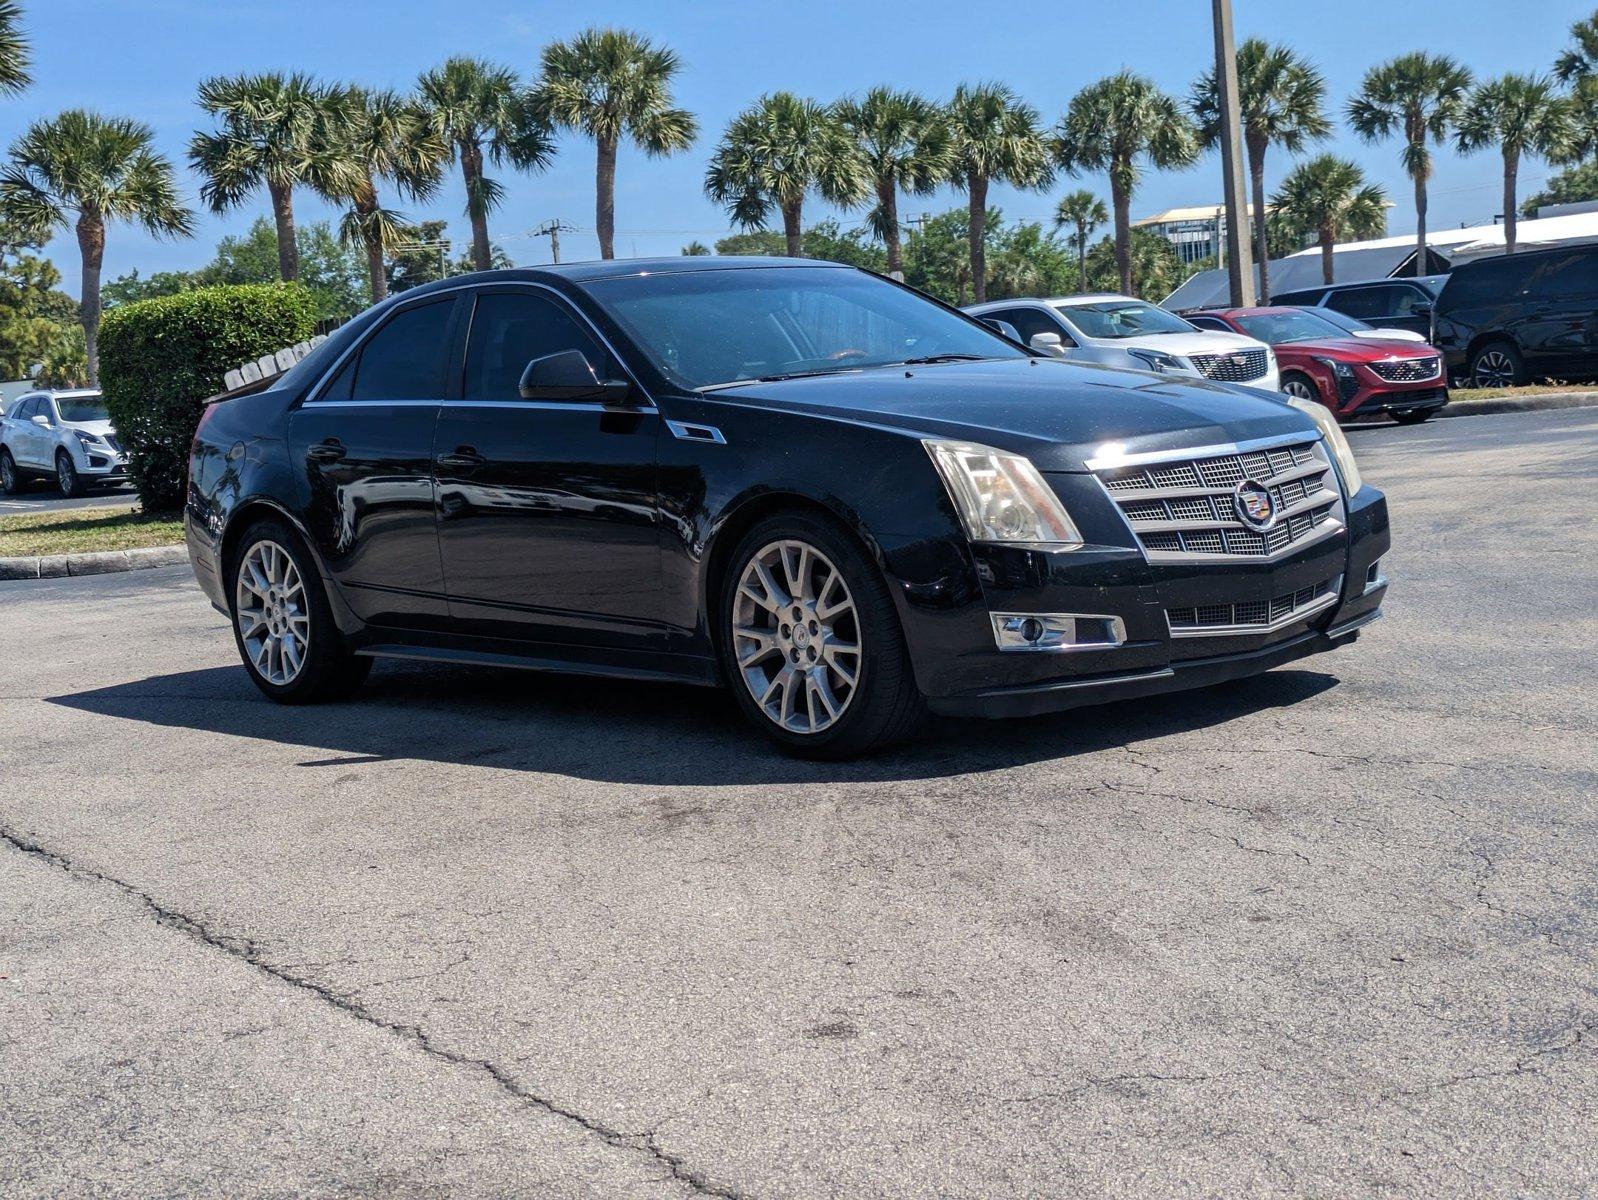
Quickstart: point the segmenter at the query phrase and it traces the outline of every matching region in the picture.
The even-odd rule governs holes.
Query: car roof
[[[1449,278],[1446,274],[1419,276],[1394,276],[1371,278],[1362,280],[1340,281],[1330,284],[1321,284],[1285,290],[1279,295],[1300,295],[1362,287],[1390,284],[1407,284],[1421,286],[1424,290],[1435,291]]]
[[[1583,250],[1598,253],[1598,244],[1587,243],[1565,245],[1522,250],[1517,249],[1513,257],[1517,261],[1567,253],[1573,250]],[[1505,263],[1512,257],[1508,254],[1494,254],[1471,260],[1458,266],[1455,270],[1474,270]]]
[[[848,265],[822,259],[799,259],[765,256],[673,256],[667,257],[602,260],[507,268],[447,277],[411,290],[407,294],[418,294],[425,290],[459,287],[464,284],[512,281],[550,282],[556,280],[580,283],[612,278],[659,274],[681,274],[714,271],[766,268],[804,269],[809,268],[856,269]]]

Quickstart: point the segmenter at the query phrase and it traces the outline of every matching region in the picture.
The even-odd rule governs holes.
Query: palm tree
[[[216,132],[197,132],[190,141],[189,158],[196,171],[204,177],[200,197],[214,212],[222,213],[239,206],[263,184],[269,193],[276,229],[280,276],[285,281],[297,279],[299,266],[294,224],[293,191],[302,183],[321,191],[327,184],[330,142],[327,128],[334,114],[338,95],[303,73],[268,73],[211,78],[200,84],[198,103],[219,122]]]
[[[1132,293],[1130,202],[1139,181],[1141,158],[1160,170],[1190,165],[1198,155],[1197,131],[1176,100],[1158,89],[1154,82],[1126,70],[1085,87],[1075,95],[1056,131],[1056,153],[1062,165],[1073,175],[1085,169],[1108,172],[1111,187],[1116,259],[1123,292]]]
[[[415,200],[426,200],[438,189],[447,148],[430,128],[425,114],[415,102],[391,90],[371,91],[352,86],[339,95],[334,143],[336,160],[330,171],[330,189],[349,205],[341,223],[341,239],[365,248],[373,303],[388,297],[386,261],[388,246],[405,239],[401,231],[409,222],[403,214],[381,206],[377,183],[392,180],[404,195]]]
[[[733,119],[713,155],[706,173],[705,192],[711,200],[726,207],[734,222],[748,229],[762,228],[773,206],[782,214],[788,256],[802,257],[802,201],[812,189],[830,202],[844,206],[859,204],[869,193],[869,170],[848,132],[829,108],[784,91],[767,95]]]
[[[1452,125],[1472,80],[1469,71],[1449,57],[1415,51],[1368,70],[1359,93],[1348,102],[1347,115],[1352,128],[1367,142],[1373,143],[1400,131],[1404,139],[1403,166],[1414,184],[1417,221],[1415,275],[1427,273],[1426,231],[1427,187],[1433,164],[1427,138],[1442,140]]]
[[[156,237],[192,237],[194,214],[181,203],[171,162],[152,149],[153,135],[150,127],[129,118],[106,117],[82,110],[69,110],[52,119],[35,122],[11,147],[4,172],[0,174],[0,216],[40,235],[75,224],[82,265],[80,319],[84,330],[90,384],[98,384],[97,336],[101,310],[100,281],[107,222],[122,220],[138,223]]]
[[[1566,152],[1575,136],[1571,102],[1559,94],[1551,79],[1512,73],[1476,87],[1457,118],[1456,144],[1462,152],[1471,153],[1495,144],[1500,148],[1503,167],[1503,194],[1506,254],[1516,252],[1518,166],[1523,155],[1555,159]]]
[[[683,246],[680,252],[681,256],[708,256],[712,254],[712,250],[696,239]]]
[[[959,85],[946,111],[952,146],[949,180],[967,191],[969,219],[968,242],[974,303],[982,303],[986,297],[985,245],[989,184],[1000,181],[1023,189],[1046,187],[1052,177],[1048,143],[1040,125],[1039,114],[1002,83]]]
[[[31,57],[29,45],[21,30],[21,6],[12,0],[0,0],[0,94],[13,94],[23,91],[31,82]]]
[[[1554,75],[1560,82],[1572,84],[1598,75],[1598,10],[1591,17],[1573,23],[1570,33],[1574,43],[1559,55],[1554,67]]]
[[[1109,220],[1109,214],[1102,200],[1090,190],[1080,189],[1063,196],[1056,207],[1054,227],[1057,231],[1068,226],[1074,230],[1069,239],[1072,246],[1076,249],[1079,261],[1079,290],[1087,292],[1087,246],[1092,233]]]
[[[530,107],[512,71],[472,57],[453,57],[420,77],[418,86],[429,129],[448,147],[449,160],[460,163],[467,196],[466,210],[472,226],[471,260],[477,270],[490,270],[494,255],[487,231],[487,215],[502,202],[504,186],[484,173],[485,160],[496,165],[506,163],[523,170],[543,170],[553,158],[554,146],[551,131]]]
[[[903,267],[897,195],[901,190],[912,195],[930,195],[948,178],[952,154],[948,127],[937,104],[911,92],[876,86],[861,99],[845,99],[834,106],[839,119],[854,138],[867,164],[877,202],[867,219],[873,231],[885,244],[887,273],[902,279]]]
[[[1270,294],[1265,179],[1265,161],[1268,149],[1276,145],[1295,155],[1302,153],[1309,141],[1325,139],[1333,128],[1325,113],[1326,84],[1319,70],[1286,46],[1274,46],[1259,38],[1249,38],[1236,50],[1239,109],[1251,180],[1251,201],[1260,303],[1266,303]],[[1222,130],[1215,74],[1212,69],[1199,78],[1190,103],[1198,126],[1201,146],[1209,148],[1218,144]]]
[[[1334,283],[1333,250],[1338,240],[1379,235],[1385,223],[1385,192],[1377,185],[1368,183],[1354,162],[1325,153],[1298,166],[1282,182],[1270,203],[1280,217],[1298,231],[1315,233],[1322,252],[1323,282]]]
[[[615,175],[619,143],[624,135],[649,156],[664,156],[690,148],[697,134],[697,122],[690,112],[672,106],[671,82],[682,66],[677,54],[634,33],[615,29],[588,29],[567,42],[555,42],[543,49],[542,78],[535,90],[534,107],[553,126],[577,130],[596,141],[596,223],[602,259],[614,258]]]

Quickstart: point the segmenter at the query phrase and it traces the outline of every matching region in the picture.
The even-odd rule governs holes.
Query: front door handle
[[[326,463],[336,462],[346,457],[347,450],[337,438],[328,438],[322,442],[309,447],[307,451],[307,458],[312,461]]]
[[[471,470],[485,465],[489,460],[469,446],[460,446],[452,453],[440,456],[437,460],[438,467],[459,470]]]

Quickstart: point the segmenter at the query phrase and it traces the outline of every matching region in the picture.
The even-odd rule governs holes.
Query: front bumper
[[[97,483],[112,482],[124,482],[130,479],[128,461],[125,454],[98,447],[80,447],[74,458],[74,464],[81,478]]]
[[[1079,551],[1046,551],[988,546],[966,547],[962,556],[941,542],[885,547],[890,573],[900,581],[901,612],[919,687],[935,712],[1002,718],[1193,687],[1252,674],[1350,642],[1360,626],[1376,618],[1387,587],[1377,564],[1390,545],[1385,498],[1368,486],[1346,501],[1343,527],[1284,557],[1263,561],[1151,563],[1133,546],[1124,525],[1081,497],[1071,504],[1071,487],[1098,488],[1088,476],[1052,477],[1090,545]],[[999,650],[990,614],[1090,614],[1115,620],[1123,638],[1116,646],[1072,646],[1068,652]],[[1232,605],[1237,616],[1265,607],[1273,618],[1266,625],[1211,627],[1209,613]]]

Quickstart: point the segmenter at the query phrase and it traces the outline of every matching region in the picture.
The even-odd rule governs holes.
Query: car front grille
[[[1247,382],[1263,377],[1267,371],[1267,352],[1262,348],[1211,354],[1194,354],[1188,356],[1195,369],[1201,374],[1213,380],[1227,382]]]
[[[1169,608],[1166,613],[1169,626],[1173,634],[1181,636],[1209,636],[1224,632],[1267,632],[1306,618],[1330,604],[1341,589],[1341,576],[1266,600]]]
[[[1415,382],[1433,379],[1439,375],[1442,361],[1436,356],[1376,362],[1367,364],[1372,372],[1385,381],[1390,382]]]
[[[1199,458],[1180,453],[1135,465],[1095,467],[1095,473],[1121,511],[1150,562],[1188,559],[1193,557],[1272,558],[1342,529],[1342,500],[1322,443],[1316,439]],[[1237,513],[1233,494],[1244,480],[1257,482],[1269,491],[1277,515],[1273,524],[1263,530],[1246,526]]]

